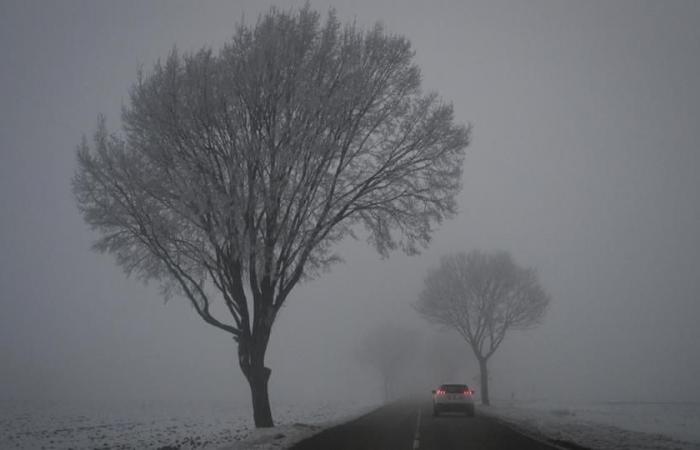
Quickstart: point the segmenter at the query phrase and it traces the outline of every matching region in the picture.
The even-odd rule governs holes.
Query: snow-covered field
[[[482,413],[495,416],[511,424],[515,428],[543,439],[559,443],[566,448],[575,448],[572,443],[583,447],[600,450],[652,450],[672,449],[683,450],[700,450],[700,403],[593,403],[565,404],[541,401],[522,403],[497,403],[493,406],[479,408]]]
[[[226,448],[230,450],[284,448],[330,425],[347,420],[371,409],[372,405],[343,403],[345,404],[312,404],[272,408],[277,427],[272,429],[256,430],[253,425],[250,411],[247,405],[168,405],[138,405],[107,412],[89,408],[69,409],[55,405],[29,408],[3,405],[0,411],[0,449],[184,449],[213,449]]]
[[[29,408],[3,405],[0,411],[0,449],[174,449],[281,450],[329,426],[347,421],[378,406],[359,403],[331,403],[273,407],[276,428],[255,430],[248,405],[221,404],[204,406],[191,404],[166,405],[142,404],[102,411],[90,408],[71,409],[56,405]],[[575,445],[598,450],[700,450],[700,403],[609,403],[565,404],[541,401],[517,403],[496,402],[492,407],[479,407],[479,413],[495,416],[521,431],[551,442],[559,443],[562,447],[576,449]]]

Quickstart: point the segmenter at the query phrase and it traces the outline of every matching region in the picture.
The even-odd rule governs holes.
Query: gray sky
[[[310,5],[323,12],[335,5],[342,19],[368,26],[378,20],[412,40],[427,88],[454,102],[457,120],[474,124],[473,142],[467,152],[459,216],[437,230],[432,247],[417,258],[397,254],[383,261],[363,242],[344,242],[341,253],[347,260],[321,279],[296,288],[276,324],[269,352],[272,400],[293,402],[345,380],[354,395],[372,379],[364,368],[354,367],[353,352],[363,332],[389,319],[430,330],[411,310],[426,271],[446,252],[476,248],[510,250],[519,264],[535,266],[554,301],[541,328],[509,335],[492,360],[492,394],[613,400],[700,400],[700,126],[700,3],[695,1],[401,1],[373,0],[336,2],[312,1]],[[241,17],[250,22],[273,3],[268,1],[180,2],[0,1],[0,394],[0,399],[73,400],[233,398],[248,401],[247,387],[236,364],[234,342],[225,334],[204,324],[181,298],[164,305],[156,288],[125,278],[111,257],[89,251],[93,236],[79,216],[69,189],[80,136],[91,133],[101,111],[114,129],[140,63],[147,69],[175,45],[184,50],[223,44]]]

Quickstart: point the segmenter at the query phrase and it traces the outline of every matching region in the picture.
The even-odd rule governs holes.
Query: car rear
[[[461,412],[473,417],[475,411],[473,397],[474,392],[466,384],[443,384],[433,393],[433,412],[436,417],[442,412]]]

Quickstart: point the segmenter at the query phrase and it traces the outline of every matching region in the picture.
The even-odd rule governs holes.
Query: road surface
[[[454,450],[458,449],[491,450],[549,450],[562,449],[525,436],[494,420],[479,414],[477,409],[477,417],[467,417],[462,414],[442,414],[438,417],[433,417],[431,402],[404,401],[385,406],[353,421],[326,430],[297,444],[291,450]]]

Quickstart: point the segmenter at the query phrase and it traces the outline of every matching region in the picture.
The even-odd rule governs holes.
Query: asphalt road
[[[445,413],[433,418],[431,402],[404,401],[385,406],[353,421],[326,430],[294,446],[292,450],[445,450],[511,450],[553,450],[562,448],[543,443],[521,434],[494,420],[479,414],[478,405],[476,417],[467,417],[462,414],[451,414]]]

